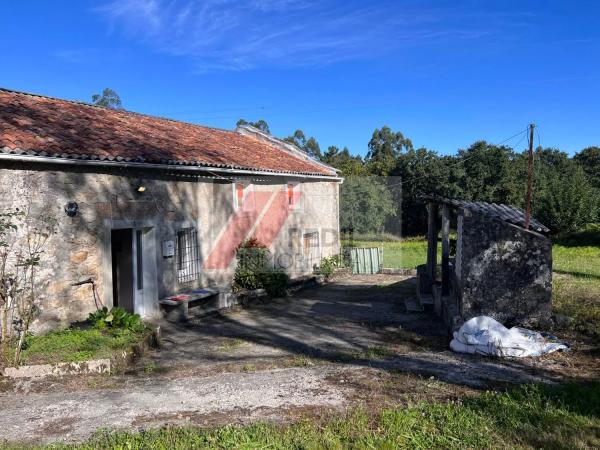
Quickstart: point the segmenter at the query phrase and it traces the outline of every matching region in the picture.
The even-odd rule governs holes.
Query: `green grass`
[[[581,246],[554,244],[553,249],[553,267],[554,271],[553,284],[553,305],[556,312],[572,317],[574,321],[573,325],[575,329],[600,337],[600,246]]]
[[[460,401],[422,403],[402,408],[385,409],[375,415],[362,410],[356,410],[346,415],[331,418],[322,423],[307,419],[291,425],[283,426],[262,423],[246,426],[226,426],[214,429],[204,429],[193,427],[170,427],[139,432],[99,432],[86,443],[73,446],[60,444],[49,447],[59,449],[216,449],[452,449],[475,448],[538,448],[559,449],[598,448],[600,444],[600,382],[586,385],[567,385],[559,387],[524,386],[507,393],[486,393]]]
[[[22,364],[34,364],[83,361],[85,360],[109,357],[119,350],[123,350],[142,339],[144,333],[138,333],[125,329],[106,330],[73,328],[65,330],[54,331],[44,335],[27,337],[22,355]]]
[[[414,268],[418,265],[425,263],[427,251],[427,241],[420,239],[400,241],[363,241],[353,240],[352,245],[356,247],[383,247],[383,266],[387,268]],[[348,245],[348,241],[344,241],[342,245]],[[441,246],[439,252],[441,256]]]

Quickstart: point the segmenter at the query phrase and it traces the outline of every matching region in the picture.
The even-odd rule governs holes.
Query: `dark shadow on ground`
[[[589,279],[600,280],[600,276],[599,275],[591,274],[583,272],[574,271],[556,270],[556,269],[552,271],[559,274],[572,276],[576,278],[583,279]]]
[[[481,388],[506,384],[529,382],[557,382],[565,379],[539,366],[534,367],[518,360],[502,360],[474,355],[455,354],[447,349],[450,340],[441,321],[431,313],[407,313],[403,301],[415,291],[415,278],[373,276],[375,277],[354,277],[300,292],[291,298],[264,300],[246,308],[194,320],[186,324],[163,324],[165,343],[163,350],[152,358],[159,367],[196,366],[206,368],[212,364],[227,363],[241,364],[267,360],[275,361],[280,357],[302,357],[331,362],[369,367],[389,371],[404,371],[437,378],[452,383]]]

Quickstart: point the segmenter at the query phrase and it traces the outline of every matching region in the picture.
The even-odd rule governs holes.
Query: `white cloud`
[[[348,1],[343,3],[324,0],[252,0],[246,1],[224,0],[114,0],[95,10],[107,19],[112,31],[120,32],[131,38],[145,43],[160,52],[190,58],[199,71],[222,70],[241,70],[259,67],[293,67],[332,64],[339,61],[367,58],[387,53],[405,46],[418,45],[434,40],[455,39],[473,39],[490,32],[477,27],[464,31],[446,28],[442,22],[443,15],[438,11],[411,12],[398,7],[396,2],[371,6],[367,3]]]

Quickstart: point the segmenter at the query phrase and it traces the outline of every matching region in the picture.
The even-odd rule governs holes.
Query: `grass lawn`
[[[55,445],[50,448],[105,449],[139,449],[143,448],[162,449],[321,449],[370,449],[374,448],[391,449],[403,448],[414,449],[513,448],[598,448],[600,444],[600,382],[586,385],[565,385],[558,387],[524,386],[507,393],[487,393],[460,401],[422,403],[404,408],[386,409],[375,415],[359,410],[344,416],[330,418],[320,423],[308,419],[291,425],[279,426],[264,423],[245,426],[228,426],[212,429],[170,427],[139,432],[100,432],[84,444],[72,446]]]
[[[92,328],[88,329],[73,328],[59,331],[54,331],[42,336],[29,336],[26,340],[24,349],[22,353],[22,364],[42,364],[64,362],[71,362],[110,357],[117,351],[126,349],[143,338],[143,333],[137,333],[126,329],[100,330]]]
[[[403,241],[363,241],[353,240],[353,246],[358,247],[383,247],[383,266],[387,268],[414,268],[418,265],[426,263],[427,245],[426,239],[412,239]],[[438,254],[441,255],[441,243]]]
[[[575,328],[600,337],[600,227],[597,227],[594,239],[590,239],[587,231],[581,233],[577,240],[577,234],[573,234],[566,238],[558,240],[553,246],[553,295],[554,307],[557,312],[573,317]]]

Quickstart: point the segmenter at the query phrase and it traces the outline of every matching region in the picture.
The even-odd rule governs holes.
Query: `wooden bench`
[[[189,312],[190,304],[194,305],[199,302],[212,298],[219,295],[219,290],[212,288],[202,288],[199,289],[182,292],[178,294],[160,299],[159,303],[165,314],[167,320],[176,322],[181,321],[187,321],[190,316]]]

